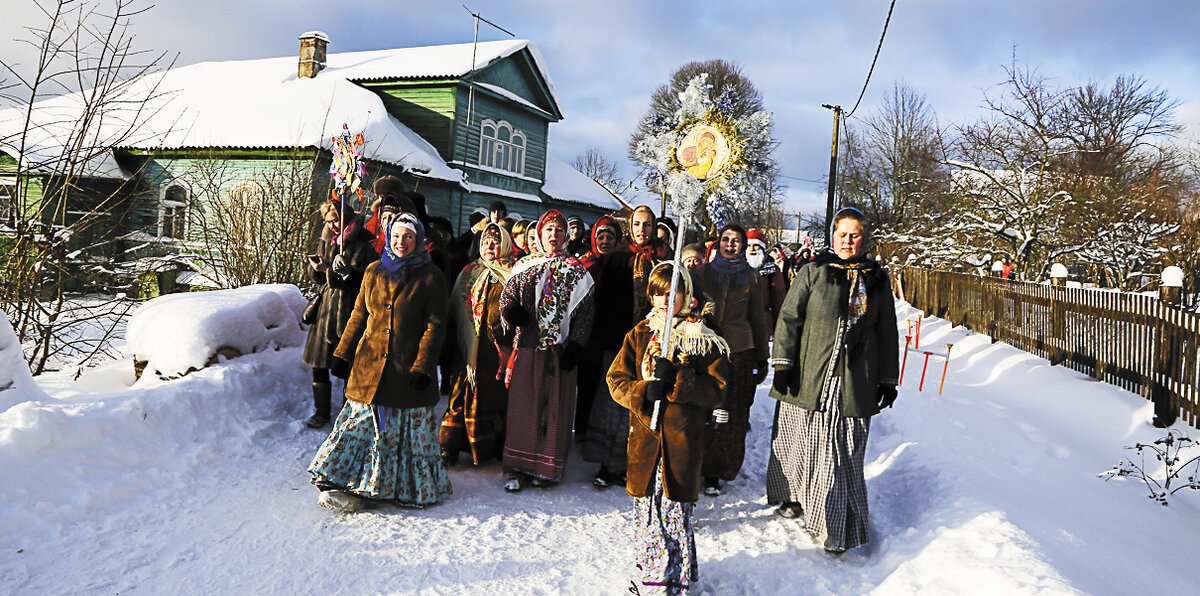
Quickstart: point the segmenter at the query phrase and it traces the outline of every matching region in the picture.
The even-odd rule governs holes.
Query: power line
[[[860,103],[865,93],[878,59],[895,4],[895,0],[892,0],[882,33],[870,68],[859,97],[856,101],[855,105],[845,117],[847,118],[853,115]]]

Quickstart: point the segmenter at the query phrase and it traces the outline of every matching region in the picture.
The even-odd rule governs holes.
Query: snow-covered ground
[[[20,404],[6,397],[0,420],[0,594],[105,594],[218,593],[623,594],[632,558],[629,498],[619,488],[600,492],[588,484],[594,466],[573,459],[563,486],[506,495],[498,465],[452,468],[453,496],[440,506],[418,511],[387,506],[350,516],[320,508],[305,469],[325,433],[305,429],[299,421],[309,414],[309,372],[301,363],[297,347],[239,357],[172,382],[146,377],[134,384],[130,361],[86,371],[77,381],[66,373],[35,378],[45,395]],[[1182,491],[1163,508],[1136,481],[1097,478],[1125,455],[1121,447],[1163,435],[1151,427],[1148,401],[932,318],[922,328],[922,348],[940,351],[954,343],[945,393],[936,395],[941,366],[932,359],[924,392],[917,392],[922,358],[911,357],[897,406],[873,419],[867,459],[873,543],[839,557],[828,556],[794,520],[779,519],[765,503],[764,482],[774,404],[761,386],[754,408],[747,460],[741,475],[720,498],[702,497],[695,511],[702,594],[734,594],[1195,593],[1200,583],[1196,549],[1200,528],[1200,492]]]

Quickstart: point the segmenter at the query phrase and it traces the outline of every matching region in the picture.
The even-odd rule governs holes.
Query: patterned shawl
[[[483,230],[479,240],[481,255],[483,239],[496,230],[500,238],[499,257],[487,262],[482,257],[466,266],[455,281],[451,298],[451,306],[457,321],[458,343],[466,363],[469,383],[474,387],[479,336],[481,336],[487,308],[487,292],[490,282],[503,284],[508,280],[515,261],[510,255],[512,248],[511,237],[505,228],[492,222]]]
[[[684,268],[680,268],[680,284],[676,291],[684,297],[684,306],[674,317],[668,352],[670,360],[678,363],[682,355],[705,356],[715,352],[728,355],[729,347],[725,340],[705,325],[699,314],[692,312],[691,305],[694,295],[693,283],[690,273]],[[666,313],[654,309],[645,317],[652,336],[641,364],[642,379],[651,379],[652,359],[662,353],[660,342],[660,337],[663,331]],[[662,268],[672,268],[672,263],[660,263],[652,272]]]
[[[545,349],[564,342],[569,333],[570,317],[592,288],[593,280],[579,260],[568,255],[565,244],[558,252],[533,254],[522,259],[512,269],[510,280],[526,272],[537,277],[535,293],[537,303],[533,313],[538,325],[538,349]],[[551,210],[542,215],[537,224],[539,239],[547,222],[557,219],[565,227],[565,217],[558,210]]]

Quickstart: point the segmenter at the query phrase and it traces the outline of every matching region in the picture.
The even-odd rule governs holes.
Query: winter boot
[[[350,493],[338,490],[320,492],[318,503],[321,506],[346,512],[353,513],[364,509],[367,505],[367,500]]]
[[[314,414],[304,423],[308,428],[319,429],[330,423],[332,387],[331,383],[312,383],[313,394]]]

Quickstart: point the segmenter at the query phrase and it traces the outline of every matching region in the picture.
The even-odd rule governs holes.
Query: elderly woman
[[[302,358],[304,363],[312,367],[312,385],[314,413],[305,423],[309,428],[322,428],[330,422],[332,386],[329,374],[334,351],[350,318],[365,270],[379,258],[379,254],[372,246],[372,235],[364,229],[364,221],[354,210],[337,200],[328,200],[319,207],[325,225],[316,252],[308,258],[310,278],[319,293],[314,307],[306,312],[306,320],[310,325]]]
[[[516,327],[515,350],[509,365],[509,401],[506,438],[502,464],[510,473],[504,488],[513,493],[520,490],[523,477],[538,487],[562,480],[568,451],[576,397],[576,369],[583,354],[583,344],[590,332],[593,313],[592,278],[580,262],[566,253],[566,218],[556,209],[542,215],[536,227],[541,252],[522,259],[514,268],[501,296],[502,314],[507,323]]]
[[[771,396],[781,401],[777,404],[767,479],[767,503],[781,505],[776,512],[787,518],[806,516],[808,529],[822,541],[827,552],[839,553],[868,543],[868,510],[863,465],[871,416],[892,405],[897,396],[898,340],[894,303],[887,274],[880,265],[864,256],[869,230],[866,219],[856,208],[839,210],[833,222],[833,255],[824,255],[800,270],[786,298],[775,333],[773,364],[776,368]]]
[[[508,232],[499,223],[489,223],[482,231],[479,241],[479,259],[466,266],[458,277],[452,289],[450,305],[456,323],[457,337],[453,349],[456,355],[450,399],[441,426],[440,440],[443,457],[449,466],[457,463],[460,451],[470,452],[474,465],[499,457],[503,446],[504,415],[509,395],[504,384],[504,363],[511,352],[512,332],[505,328],[500,311],[500,295],[515,263],[511,256],[512,245]]]
[[[452,490],[438,451],[436,405],[439,396],[433,379],[444,332],[447,305],[445,280],[425,249],[424,228],[414,216],[401,213],[389,226],[384,257],[368,268],[352,314],[335,354],[337,367],[344,370],[352,359],[346,389],[347,401],[329,437],[323,442],[309,468],[314,484],[322,491],[318,503],[324,506],[354,512],[375,501],[390,501],[417,508],[444,500]]]
[[[710,420],[706,428],[706,445],[704,459],[705,495],[716,496],[721,495],[721,481],[730,481],[737,477],[745,458],[745,439],[749,429],[750,408],[753,402],[756,386],[766,378],[768,365],[770,330],[761,287],[755,268],[748,263],[745,254],[747,234],[741,226],[729,223],[720,230],[716,257],[696,270],[697,286],[708,302],[704,311],[714,329],[727,340],[730,350],[731,371],[725,400],[719,409],[729,413],[729,421]]]

